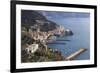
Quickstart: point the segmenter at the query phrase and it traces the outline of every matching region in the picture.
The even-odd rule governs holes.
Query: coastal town
[[[55,43],[59,37],[64,38],[62,37],[73,36],[74,34],[72,30],[54,22],[50,20],[49,20],[44,16],[36,11],[24,11],[23,9],[21,20],[22,18],[21,23],[21,61],[22,63],[37,62],[43,62],[58,61],[65,61],[72,60],[81,53],[85,51],[86,50],[85,48],[81,48],[75,52],[74,52],[71,54],[67,56],[64,56],[60,49],[61,49],[60,47],[56,48],[52,48],[48,47],[48,44],[65,44],[63,43],[57,43],[57,42]],[[71,40],[67,40],[65,38],[63,41],[69,41]],[[59,40],[61,41],[63,40]],[[67,52],[66,50],[65,52]]]
[[[38,26],[30,26],[30,29],[27,31],[26,32],[24,27],[22,27],[22,32],[21,32],[23,37],[24,36],[25,36],[30,38],[32,42],[30,43],[32,44],[25,43],[27,44],[22,45],[22,51],[26,52],[27,54],[27,56],[28,54],[30,58],[32,53],[33,56],[38,50],[41,50],[41,53],[43,49],[45,52],[45,53],[48,52],[48,48],[47,43],[50,43],[56,40],[56,36],[61,36],[65,35],[65,31],[67,31],[63,28],[65,27],[59,26],[61,27],[56,27],[58,28],[47,32],[45,32],[40,30],[40,25],[41,25],[44,23],[40,20],[36,20],[37,24],[34,24]],[[56,49],[54,50],[55,49],[50,49],[49,47],[49,51],[53,52],[51,53],[56,52],[58,55],[59,53],[59,58],[62,59],[64,58],[61,56],[61,52]],[[68,34],[70,31],[68,28],[67,30]],[[36,30],[35,31],[33,30],[35,27]]]

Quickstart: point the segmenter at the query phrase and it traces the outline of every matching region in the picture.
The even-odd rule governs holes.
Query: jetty
[[[73,53],[64,59],[67,60],[72,60],[79,55],[85,51],[87,50],[84,48],[80,48],[80,49]]]
[[[59,39],[61,40],[55,40],[58,41],[72,41],[70,40],[65,40]]]
[[[54,42],[50,42],[52,43],[46,43],[49,44],[57,44],[62,45],[66,45],[66,43]]]

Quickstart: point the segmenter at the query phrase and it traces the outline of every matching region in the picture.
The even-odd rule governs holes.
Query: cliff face
[[[45,31],[46,32],[54,30],[60,27],[60,25],[59,25],[54,22],[47,19],[46,16],[45,16],[41,13],[39,11],[27,10],[22,10],[21,13],[21,21],[22,27],[25,27],[28,31],[31,27],[31,29],[36,30],[38,27],[40,30],[41,31]],[[72,35],[73,34],[71,30],[70,31],[66,31],[66,28],[64,33],[66,34],[64,35]],[[71,33],[70,34],[70,32],[71,32]]]
[[[46,18],[44,16],[37,12],[32,10],[33,11],[29,10],[22,10],[21,13],[21,20],[22,26],[25,25],[34,25],[35,24],[35,20],[38,20],[36,19],[41,20],[46,20]]]
[[[23,28],[23,26],[29,29],[31,26],[35,27],[37,23],[38,27],[39,26],[41,27],[39,27],[41,31],[48,31],[58,28],[56,27],[60,26],[55,23],[51,21],[46,19],[46,17],[41,14],[40,13],[36,11],[26,10],[22,10],[21,13],[21,23]],[[38,20],[38,21],[37,22],[37,20]],[[41,21],[41,24],[40,23]],[[42,23],[43,23],[43,24],[42,25]],[[40,25],[39,25],[39,24],[40,24]]]

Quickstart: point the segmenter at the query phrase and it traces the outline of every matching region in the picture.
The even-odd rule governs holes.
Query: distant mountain
[[[35,24],[35,20],[38,20],[36,19],[41,20],[46,20],[45,16],[44,16],[41,14],[35,11],[31,10],[22,10],[21,13],[21,21],[22,25],[34,25]]]
[[[42,14],[37,11],[29,10],[22,10],[21,13],[21,25],[25,27],[30,28],[32,25],[33,27],[37,24],[39,24],[35,21],[39,20],[43,23],[45,24],[41,25],[40,29],[42,30],[40,31],[47,31],[55,29],[60,25],[58,25],[55,23],[49,20],[47,20],[47,18]]]
[[[39,13],[40,13],[47,17],[48,18],[54,18],[52,19],[56,18],[60,19],[70,17],[89,17],[91,15],[89,13],[79,12],[61,12],[49,11],[39,11]]]

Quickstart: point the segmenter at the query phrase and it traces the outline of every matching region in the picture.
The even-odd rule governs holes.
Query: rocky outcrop
[[[71,36],[74,34],[70,29],[66,29],[65,31],[65,35],[68,36],[68,35]]]

